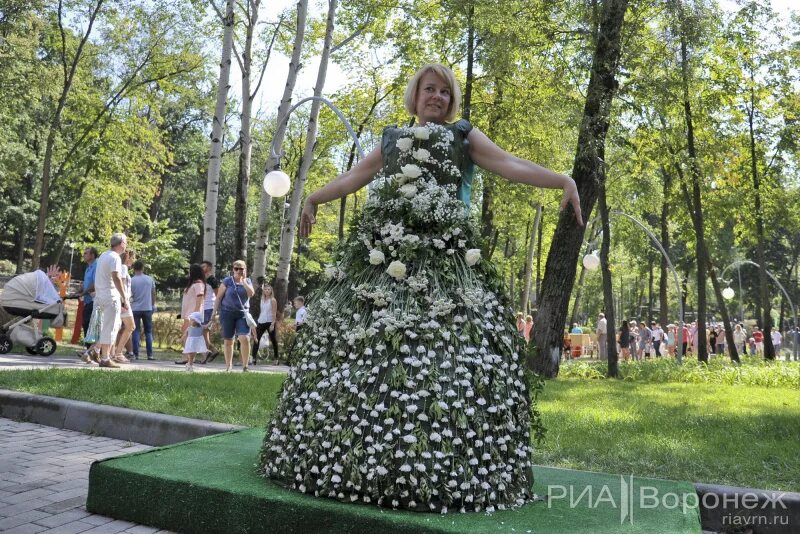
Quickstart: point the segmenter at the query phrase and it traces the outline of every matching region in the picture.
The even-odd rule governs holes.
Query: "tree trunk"
[[[652,321],[653,314],[654,296],[654,261],[652,255],[649,255],[648,260],[648,269],[649,273],[648,286],[648,297],[647,318],[646,320],[648,324]]]
[[[78,64],[82,56],[83,49],[88,39],[97,16],[105,0],[99,0],[92,10],[90,14],[86,31],[82,37],[71,64],[67,65],[67,56],[65,31],[63,25],[63,2],[59,0],[58,7],[58,25],[61,33],[62,49],[62,65],[64,81],[56,108],[49,126],[43,162],[39,211],[33,252],[31,270],[39,269],[44,243],[44,236],[47,218],[53,155],[56,138],[61,126],[61,118],[68,95],[71,89]]]
[[[700,171],[697,157],[691,106],[689,95],[689,78],[688,49],[685,29],[681,27],[680,36],[681,71],[682,79],[684,118],[685,118],[690,172],[692,185],[692,204],[690,214],[696,235],[697,291],[697,322],[698,350],[697,355],[698,361],[708,362],[706,327],[706,315],[707,306],[706,291],[707,275],[706,258],[704,252],[706,248],[704,236],[704,226],[700,185]]]
[[[524,286],[520,309],[523,313],[527,313],[531,290],[532,272],[533,257],[535,249],[536,237],[539,232],[539,228],[541,221],[542,209],[540,204],[536,202],[535,207],[536,213],[534,219],[533,228],[530,235],[524,273]]]
[[[471,114],[471,108],[474,79],[474,61],[475,49],[474,45],[475,39],[474,16],[474,2],[471,0],[468,7],[467,20],[467,67],[465,89],[463,103],[463,118],[469,121]]]
[[[722,293],[722,289],[720,284],[712,261],[707,246],[704,241],[702,253],[709,275],[723,321],[728,351],[731,360],[738,363],[740,361],[733,337],[733,330],[726,304]],[[692,198],[683,180],[681,178],[681,189],[689,212],[693,214],[699,211],[694,208]]]
[[[662,187],[663,199],[660,221],[660,239],[664,250],[669,251],[670,247],[670,238],[668,224],[668,220],[669,206],[668,197],[671,185],[671,175],[662,168],[663,183]],[[662,257],[660,264],[659,293],[660,308],[659,315],[659,322],[664,328],[669,323],[668,283],[668,266],[666,258]],[[677,292],[680,288],[675,288]]]
[[[540,290],[541,282],[541,269],[542,247],[543,224],[541,220],[538,229],[536,255],[536,279],[534,297],[534,304],[538,306],[541,296]],[[541,216],[543,217],[544,206],[540,206]]]
[[[304,188],[310,167],[313,162],[313,152],[316,145],[319,112],[321,104],[319,100],[315,100],[312,104],[306,135],[305,147],[298,174],[295,180],[289,210],[289,216],[281,230],[281,239],[275,285],[275,296],[277,300],[279,313],[282,313],[286,302],[288,286],[288,280],[291,263],[297,223],[304,195]],[[329,0],[325,35],[316,84],[314,90],[314,96],[320,97],[324,87],[333,36],[335,15],[339,0]]]
[[[217,213],[222,150],[222,143],[227,97],[230,86],[229,82],[234,26],[234,14],[235,0],[227,0],[225,17],[220,71],[216,99],[215,112],[212,124],[212,128],[207,175],[207,183],[205,209],[203,224],[203,252],[204,260],[212,263],[212,269],[216,267]]]
[[[251,124],[252,104],[256,93],[251,93],[252,47],[254,34],[258,21],[259,9],[261,0],[250,0],[247,4],[247,19],[245,32],[245,43],[241,58],[242,103],[239,139],[240,150],[235,205],[234,253],[237,259],[247,261],[248,213],[248,197],[250,178],[252,145],[251,136]]]
[[[605,179],[599,182],[599,208],[602,225],[602,239],[600,253],[600,260],[602,273],[604,312],[607,323],[606,336],[606,345],[608,366],[607,371],[607,377],[619,377],[618,364],[618,357],[616,349],[616,338],[615,317],[613,303],[613,293],[612,276],[609,265],[610,233],[609,215],[606,200]]]
[[[764,358],[770,360],[775,359],[775,352],[771,337],[771,309],[767,283],[764,224],[760,190],[760,178],[758,174],[754,126],[755,102],[755,92],[751,87],[748,114],[749,138],[750,144],[751,176],[753,181],[756,225],[757,256],[759,279],[759,307],[761,311],[761,324],[764,335]]]
[[[288,115],[293,91],[301,65],[300,60],[305,32],[308,0],[298,0],[297,7],[297,24],[287,78],[276,119],[276,128],[271,145],[278,154],[276,158],[272,151],[268,156],[266,172],[278,169],[280,165],[280,154],[288,122]],[[253,274],[255,278],[265,276],[266,266],[266,252],[269,234],[269,217],[272,199],[262,188],[261,193],[256,236],[256,244],[254,253]]]
[[[585,217],[589,219],[597,196],[597,183],[605,179],[604,165],[605,139],[609,124],[611,105],[618,84],[615,79],[621,48],[621,31],[628,0],[608,0],[604,5],[598,40],[594,55],[583,118],[580,128],[576,155],[573,166],[573,174],[581,199],[581,207]],[[585,228],[576,224],[572,210],[568,208],[560,216],[552,241],[557,246],[551,246],[546,264],[538,317],[534,330],[535,345],[539,349],[527,362],[528,367],[547,377],[553,377],[558,374],[564,327],[569,299],[575,278],[575,272]]]

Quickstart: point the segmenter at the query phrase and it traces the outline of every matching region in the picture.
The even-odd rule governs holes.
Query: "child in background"
[[[523,330],[523,335],[526,341],[530,341],[531,332],[533,325],[533,319],[531,315],[527,315],[525,318],[525,322]]]
[[[204,328],[208,327],[203,325],[204,319],[203,312],[192,312],[188,318],[190,322],[188,327],[183,334],[181,341],[184,345],[183,354],[187,358],[186,371],[192,372],[194,360],[196,354],[205,354],[208,350],[204,338]]]
[[[296,310],[295,321],[295,331],[298,332],[301,330],[304,325],[305,320],[306,316],[306,309],[304,305],[304,297],[298,296],[293,300],[293,304]]]
[[[755,339],[756,338],[750,337],[748,342],[749,346],[749,352],[751,356],[755,356],[756,354],[757,347]]]

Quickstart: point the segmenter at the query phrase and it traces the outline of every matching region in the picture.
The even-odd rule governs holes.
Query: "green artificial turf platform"
[[[326,498],[317,498],[285,489],[257,475],[256,467],[264,430],[249,429],[194,440],[170,446],[96,462],[91,466],[87,507],[90,512],[179,532],[370,533],[476,533],[491,532],[542,533],[558,532],[581,533],[619,532],[630,533],[701,533],[697,501],[685,496],[695,495],[694,485],[686,483],[535,466],[535,492],[546,499],[512,510],[492,512],[438,514],[390,510],[367,504],[346,504]]]

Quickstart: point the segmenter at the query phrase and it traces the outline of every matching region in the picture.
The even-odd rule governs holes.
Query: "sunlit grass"
[[[623,474],[791,491],[800,491],[800,463],[797,459],[800,436],[800,390],[795,388],[677,382],[653,383],[640,381],[568,379],[548,380],[539,402],[547,432],[545,442],[535,450],[534,461],[538,464]],[[286,375],[153,372],[104,373],[78,369],[0,371],[0,388],[15,390],[263,428],[277,403],[277,394]]]

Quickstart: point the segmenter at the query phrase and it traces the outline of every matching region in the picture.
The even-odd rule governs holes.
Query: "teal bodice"
[[[441,185],[455,184],[457,188],[457,196],[468,208],[470,204],[472,183],[474,174],[474,163],[469,156],[469,142],[467,137],[472,128],[469,121],[463,119],[444,126],[453,133],[454,139],[450,147],[449,157],[461,172],[461,177],[456,183],[452,177],[436,177]],[[384,129],[381,144],[384,172],[387,176],[400,172],[399,157],[401,152],[397,146],[397,141],[401,135],[401,130],[395,126],[389,126]],[[433,136],[429,139],[421,142],[421,147],[426,148],[437,140]]]

